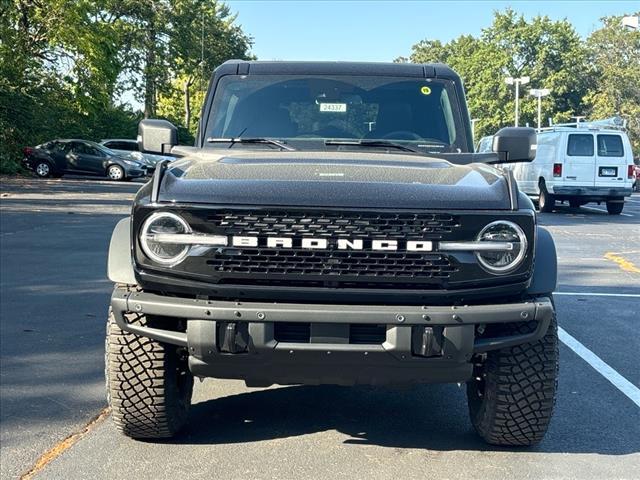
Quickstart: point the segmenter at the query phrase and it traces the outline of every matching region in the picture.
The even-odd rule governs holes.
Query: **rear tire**
[[[610,215],[619,215],[623,210],[624,206],[624,202],[607,202],[606,205],[607,210]]]
[[[558,347],[557,324],[554,316],[547,332],[541,340],[500,350],[488,352],[486,360],[476,365],[473,379],[467,383],[467,397],[471,421],[478,434],[491,444],[506,446],[528,446],[540,442],[545,434],[552,416],[557,387],[558,367]],[[535,321],[524,324],[502,326],[503,332],[514,334],[531,332],[535,325]]]
[[[131,438],[167,438],[173,436],[186,424],[193,388],[193,377],[187,367],[187,353],[178,347],[122,331],[116,324],[112,311],[110,309],[107,327],[105,370],[107,389],[107,397],[113,420],[118,430]],[[137,325],[161,327],[157,319],[152,319],[141,314],[127,314],[128,321]]]
[[[36,163],[34,167],[34,171],[39,178],[47,178],[52,176],[52,169],[50,164],[46,161],[41,160]]]
[[[550,194],[546,191],[546,187],[543,182],[540,186],[540,192],[539,199],[538,203],[539,211],[545,213],[551,213],[555,206],[555,198]]]

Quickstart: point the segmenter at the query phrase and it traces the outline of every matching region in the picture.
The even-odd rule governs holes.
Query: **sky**
[[[544,0],[534,1],[403,1],[359,0],[355,1],[285,0],[227,0],[226,2],[237,16],[237,22],[254,41],[252,52],[260,60],[281,60],[392,61],[400,56],[409,56],[413,45],[426,38],[445,42],[464,34],[480,35],[482,29],[491,25],[494,11],[510,7],[529,18],[542,14],[556,20],[567,18],[581,36],[585,38],[600,25],[599,19],[604,16],[630,14],[640,10],[638,1],[614,1],[610,0],[590,1],[581,0],[559,1]],[[122,100],[137,109],[143,106],[130,92],[125,92]]]
[[[599,26],[599,19],[604,16],[627,14],[640,10],[638,1],[468,1],[278,1],[232,0],[226,2],[238,16],[237,21],[254,40],[253,53],[261,60],[315,60],[392,61],[399,56],[409,56],[412,45],[426,38],[446,41],[464,34],[477,35],[492,22],[493,11],[510,7],[529,18],[541,14],[557,19],[567,18],[581,36],[586,37]]]

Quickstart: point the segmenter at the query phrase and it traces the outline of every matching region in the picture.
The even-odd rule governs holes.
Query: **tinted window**
[[[621,136],[617,135],[597,135],[598,149],[598,156],[609,157],[620,157],[624,156],[624,153]]]
[[[455,151],[457,147],[466,150],[465,136],[458,133],[463,130],[453,82],[441,80],[388,77],[252,75],[246,76],[226,76],[219,81],[206,131],[208,137],[225,138],[241,136],[285,139],[297,148],[304,148],[305,142],[329,139],[380,139],[411,143],[413,147],[434,151]]]
[[[107,148],[112,149],[119,150],[134,151],[138,150],[136,142],[114,141],[110,142],[107,142],[104,144]]]
[[[572,156],[593,156],[594,152],[593,135],[589,134],[570,134],[568,142],[567,155]]]
[[[104,154],[98,149],[89,144],[81,143],[76,143],[73,148],[73,151],[76,153],[97,156],[104,156]]]

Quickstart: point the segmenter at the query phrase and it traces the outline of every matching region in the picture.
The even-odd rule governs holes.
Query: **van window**
[[[589,134],[570,134],[568,139],[567,156],[593,156],[594,154],[593,135]]]
[[[617,135],[597,135],[598,151],[598,156],[607,157],[620,157],[624,156],[624,153],[621,136]]]

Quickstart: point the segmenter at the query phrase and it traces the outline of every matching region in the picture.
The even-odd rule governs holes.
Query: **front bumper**
[[[145,166],[138,167],[134,167],[126,165],[125,168],[125,176],[128,178],[138,178],[147,176],[147,167]]]
[[[632,187],[612,187],[578,186],[554,186],[551,193],[559,198],[566,197],[580,197],[585,200],[595,201],[611,199],[613,198],[620,199],[624,197],[632,195]]]
[[[470,359],[476,354],[538,340],[546,333],[553,315],[553,308],[550,298],[542,297],[519,303],[459,306],[398,306],[252,303],[176,298],[141,292],[131,292],[124,288],[115,288],[111,303],[116,322],[121,329],[138,335],[188,348],[190,369],[195,375],[243,379],[251,386],[302,383],[362,384],[453,382],[464,382],[470,379],[473,366]],[[381,324],[386,326],[386,336],[382,342],[375,344],[351,344],[347,333],[346,338],[331,334],[346,325]],[[306,343],[277,341],[274,325],[281,322],[290,323],[308,322],[324,334]],[[127,313],[141,313],[151,316],[170,317],[187,322],[186,331],[161,330],[128,323]],[[249,345],[243,353],[225,353],[219,338],[227,326],[246,323]],[[537,322],[529,333],[495,337],[483,337],[476,334],[478,326],[512,322]],[[436,355],[426,357],[415,354],[415,330],[430,327],[441,335],[441,350]]]

